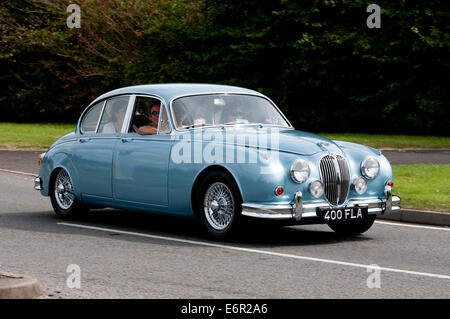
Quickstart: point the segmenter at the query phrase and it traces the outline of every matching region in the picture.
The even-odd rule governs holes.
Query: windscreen
[[[256,124],[281,126],[284,127],[290,127],[288,122],[284,119],[282,115],[269,100],[259,96],[232,94],[211,94],[209,95],[203,95],[189,96],[176,99],[172,104],[172,108],[175,124],[178,129],[187,129],[198,126],[233,125]]]

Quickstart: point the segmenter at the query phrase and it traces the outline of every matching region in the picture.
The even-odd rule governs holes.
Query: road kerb
[[[32,299],[40,297],[43,295],[42,291],[36,278],[28,276],[18,275],[4,272],[0,272],[0,299]]]
[[[383,219],[390,220],[406,222],[424,224],[431,225],[446,226],[450,226],[450,213],[429,211],[408,209],[402,209],[398,212],[394,212],[389,215],[385,216],[378,216],[379,219]]]

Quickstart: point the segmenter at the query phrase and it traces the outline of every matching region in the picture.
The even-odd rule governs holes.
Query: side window
[[[120,96],[109,99],[106,103],[100,123],[98,130],[98,133],[120,133],[121,131],[127,108],[129,99],[129,96]]]
[[[140,127],[144,127],[146,132],[142,134],[155,134],[159,124],[161,107],[161,101],[155,98],[138,96],[136,98],[134,111],[128,133],[138,133]]]
[[[159,130],[159,134],[169,134],[171,131],[170,123],[169,122],[168,114],[165,107],[163,107],[165,106],[161,107],[160,119]]]
[[[103,101],[96,104],[92,107],[90,109],[84,117],[81,125],[81,129],[82,133],[94,133],[96,129],[98,122],[102,109],[104,102],[105,101]]]

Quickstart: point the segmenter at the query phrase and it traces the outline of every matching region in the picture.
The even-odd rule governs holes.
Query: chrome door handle
[[[84,143],[90,141],[90,139],[88,138],[79,138],[79,142],[82,143]]]
[[[131,142],[132,140],[132,138],[121,138],[121,140],[120,138],[121,142],[125,143],[126,142]]]

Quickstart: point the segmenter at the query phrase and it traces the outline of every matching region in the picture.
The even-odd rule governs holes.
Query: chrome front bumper
[[[297,192],[294,196],[294,202],[287,204],[269,204],[247,203],[242,203],[242,215],[259,218],[284,220],[291,219],[298,221],[303,218],[316,218],[318,217],[316,212],[318,208],[326,208],[330,209],[335,208],[324,201],[307,204],[303,203],[302,192]],[[388,186],[385,187],[385,198],[374,198],[362,200],[350,200],[345,207],[348,208],[360,206],[364,207],[368,207],[368,214],[373,215],[387,215],[394,211],[399,211],[401,206],[398,206],[401,200],[398,196],[392,196],[392,189]]]
[[[36,177],[34,180],[34,189],[39,191],[42,190],[42,181],[40,177]]]

